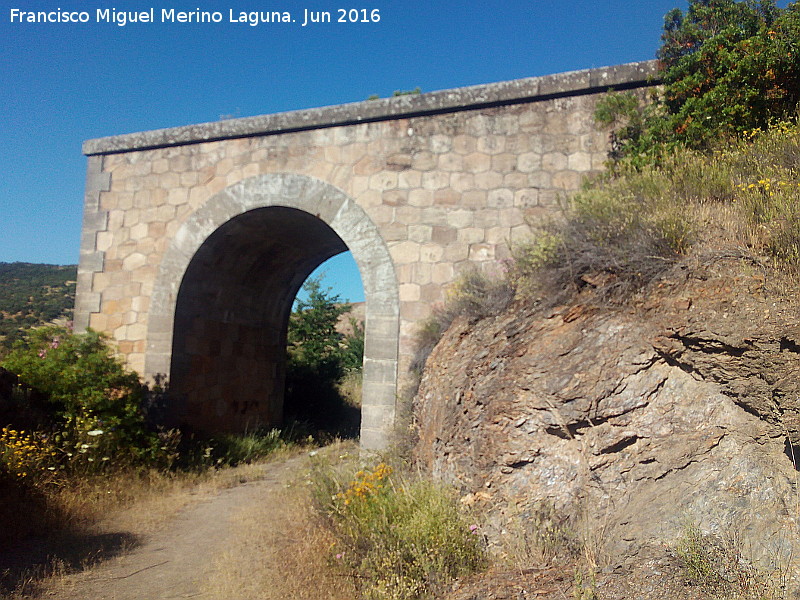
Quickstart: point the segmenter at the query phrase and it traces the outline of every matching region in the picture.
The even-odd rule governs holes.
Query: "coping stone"
[[[409,95],[316,108],[141,132],[87,140],[83,145],[83,154],[90,156],[160,148],[256,136],[276,135],[275,134],[470,110],[487,107],[535,102],[555,98],[601,92],[610,88],[623,89],[658,85],[657,61],[653,60],[473,86],[413,95]]]

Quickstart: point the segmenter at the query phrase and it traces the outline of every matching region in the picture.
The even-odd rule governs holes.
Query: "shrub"
[[[352,332],[344,337],[341,347],[341,366],[345,373],[361,373],[363,365],[365,336],[364,325],[355,318],[350,317],[349,321]]]
[[[636,168],[659,162],[664,154],[668,152],[662,125],[666,112],[656,91],[645,95],[633,92],[616,92],[611,90],[597,101],[594,118],[597,123],[610,129],[610,148],[606,165],[609,171],[614,173],[623,165]]]
[[[153,461],[159,453],[158,437],[147,428],[142,405],[146,392],[136,374],[126,370],[120,360],[115,357],[104,336],[91,330],[78,335],[59,327],[44,327],[30,332],[24,341],[18,342],[4,361],[4,367],[16,374],[23,383],[45,394],[54,420],[52,441],[60,450],[67,464],[93,470],[110,461],[127,464]]]
[[[661,47],[657,53],[660,63],[662,94],[648,103],[642,103],[634,93],[612,94],[599,101],[595,117],[599,122],[613,127],[611,162],[622,161],[637,169],[647,164],[659,163],[678,147],[710,150],[721,140],[739,137],[754,129],[765,129],[772,121],[796,117],[800,95],[800,5],[794,3],[781,10],[772,0],[737,2],[733,0],[690,0],[687,13],[675,9],[666,14]]]
[[[686,216],[663,197],[651,194],[646,188],[650,182],[640,177],[622,180],[612,180],[583,191],[575,196],[561,221],[544,226],[533,241],[516,247],[513,252],[515,261],[511,274],[515,287],[528,296],[536,295],[547,304],[558,303],[588,285],[601,291],[603,297],[610,299],[624,298],[645,285],[667,269],[688,247],[690,239],[690,226]]]
[[[454,497],[446,489],[429,482],[397,480],[391,467],[382,463],[373,468],[361,470],[348,480],[341,480],[330,471],[314,473],[316,505],[328,519],[337,537],[337,542],[332,551],[332,560],[343,568],[353,572],[365,598],[395,600],[430,597],[453,579],[483,568],[486,564],[480,536],[459,511]]]
[[[520,296],[550,304],[561,301],[586,288],[594,289],[603,300],[622,300],[657,278],[699,241],[708,250],[723,250],[735,256],[750,256],[755,262],[768,262],[781,271],[794,272],[800,268],[800,179],[796,166],[800,160],[800,126],[789,122],[778,122],[771,129],[747,132],[746,139],[721,143],[709,153],[678,148],[660,162],[637,168],[622,168],[614,175],[603,178],[576,194],[562,212],[560,219],[540,227],[533,239],[513,249],[514,261],[510,270],[511,283]]]
[[[471,321],[476,321],[502,313],[509,305],[514,297],[514,291],[507,279],[503,277],[492,278],[474,268],[463,273],[448,291],[444,305],[434,308],[432,315],[421,324],[416,333],[416,351],[411,367],[412,372],[420,374],[430,353],[443,334],[458,316],[464,316]]]
[[[475,321],[499,314],[507,307],[513,298],[513,290],[505,279],[489,277],[476,269],[471,269],[462,274],[448,293],[446,304],[446,312],[453,316],[449,317],[451,322],[458,315],[466,316],[470,321]]]
[[[797,268],[800,264],[800,178],[796,166],[800,158],[800,126],[784,122],[776,124],[770,131],[755,131],[748,133],[753,142],[743,143],[731,160],[738,174],[732,182],[735,203],[746,224],[747,243],[758,251],[766,254],[772,258],[776,265]]]

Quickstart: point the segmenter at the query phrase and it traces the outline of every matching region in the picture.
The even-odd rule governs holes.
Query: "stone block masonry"
[[[607,157],[608,133],[597,128],[592,116],[597,99],[610,88],[631,89],[654,85],[655,64],[645,62],[425,94],[88,140],[83,151],[89,157],[75,324],[109,333],[130,366],[149,379],[161,374],[169,378],[174,419],[202,430],[236,430],[281,422],[286,323],[294,296],[309,272],[329,257],[349,248],[359,266],[366,297],[366,346],[361,440],[366,448],[384,447],[394,424],[396,396],[407,378],[417,327],[445,297],[446,289],[466,269],[496,270],[514,242],[526,239],[533,224],[554,213],[559,197],[577,189],[584,178],[600,172]]]

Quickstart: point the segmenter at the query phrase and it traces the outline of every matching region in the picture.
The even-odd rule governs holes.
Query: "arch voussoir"
[[[144,376],[151,380],[159,376],[174,377],[176,368],[191,369],[186,365],[176,365],[174,357],[176,328],[181,282],[185,282],[192,263],[215,233],[227,225],[231,232],[232,224],[256,211],[269,208],[292,209],[324,223],[352,253],[361,273],[366,301],[364,389],[362,415],[362,446],[375,450],[386,445],[393,422],[397,382],[397,363],[399,336],[399,300],[392,260],[378,229],[359,205],[352,201],[339,189],[318,179],[296,174],[266,174],[243,180],[215,194],[184,221],[165,252],[156,276],[149,319]],[[283,318],[307,272],[301,272],[282,282],[281,299],[274,310]],[[309,264],[304,263],[303,271],[317,266],[311,255]],[[280,410],[263,410],[264,415],[276,415]],[[190,337],[180,343],[185,346],[195,343]],[[300,244],[313,243],[308,240],[298,240]],[[327,254],[339,248],[321,250]]]

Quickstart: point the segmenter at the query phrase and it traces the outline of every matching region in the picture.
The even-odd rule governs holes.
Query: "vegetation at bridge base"
[[[58,468],[91,472],[105,469],[107,464],[120,465],[159,464],[165,460],[163,445],[156,432],[152,431],[146,420],[147,388],[140,383],[138,375],[127,370],[108,345],[104,336],[91,330],[79,335],[61,327],[51,326],[31,330],[24,341],[18,341],[2,365],[14,374],[30,389],[36,390],[43,400],[39,403],[38,428],[41,433],[40,441],[53,446],[54,457],[59,459]],[[17,387],[17,396],[23,405],[27,391]],[[25,411],[18,410],[8,418],[17,417]]]
[[[98,473],[127,467],[190,468],[236,464],[259,458],[295,439],[306,438],[307,426],[290,427],[286,432],[271,430],[251,432],[244,436],[219,436],[201,439],[184,438],[178,430],[164,430],[157,416],[164,390],[142,384],[137,374],[129,371],[115,353],[106,336],[91,330],[78,334],[65,327],[50,325],[29,330],[23,339],[17,341],[3,361],[0,418],[5,428],[0,439],[0,468],[36,486],[49,485],[65,475]],[[363,354],[363,327],[353,322],[353,333],[346,337],[335,330],[339,317],[350,309],[322,288],[318,279],[307,283],[308,300],[300,301],[289,329],[290,372],[297,400],[299,391],[324,392],[321,396],[312,397],[303,414],[325,420],[331,416],[319,413],[332,407],[343,412],[341,398],[336,387],[348,373],[359,372]],[[350,413],[333,415],[346,420]],[[355,408],[355,423],[357,428],[359,414]]]
[[[339,331],[339,322],[351,311],[351,305],[341,302],[340,297],[323,287],[321,276],[307,280],[303,287],[305,298],[299,298],[289,320],[287,336],[287,370],[284,409],[287,420],[308,424],[315,433],[324,437],[358,437],[360,422],[360,376],[363,359],[364,341],[364,327],[354,319],[350,320],[351,333],[345,335]]]
[[[319,462],[312,471],[310,479],[314,506],[332,532],[335,540],[329,551],[332,567],[346,577],[351,577],[362,598],[374,600],[407,600],[438,597],[457,578],[482,570],[488,564],[478,526],[470,521],[459,507],[453,491],[442,485],[413,476],[407,469],[393,467],[385,462],[355,472]]]
[[[286,449],[314,443],[309,433],[318,431],[315,425],[333,420],[336,428],[325,435],[358,434],[359,408],[342,403],[340,390],[343,381],[356,388],[363,352],[363,329],[356,323],[350,336],[341,336],[334,327],[340,315],[347,310],[312,280],[308,303],[301,303],[291,331],[293,373],[307,375],[306,390],[331,392],[330,398],[315,396],[306,414],[314,417],[281,430],[268,428],[239,435],[194,436],[162,426],[159,409],[165,390],[147,386],[120,361],[108,339],[98,332],[75,333],[65,327],[51,325],[30,329],[15,343],[0,365],[0,516],[0,547],[31,534],[58,530],[88,519],[97,506],[108,503],[103,495],[79,499],[86,486],[115,490],[123,481],[161,481],[163,477],[194,478],[211,469],[256,461]],[[24,511],[28,518],[15,521],[12,516]],[[114,491],[113,497],[129,497]],[[147,485],[133,487],[144,491]]]
[[[48,326],[30,330],[4,358],[0,372],[0,549],[28,535],[60,531],[91,520],[112,496],[128,502],[132,493],[117,489],[122,485],[146,495],[152,483],[175,477],[179,480],[195,478],[212,469],[259,460],[284,449],[309,443],[298,429],[253,431],[241,436],[228,435],[200,438],[183,435],[180,430],[163,428],[155,417],[160,391],[141,384],[138,375],[126,369],[103,334],[90,330],[77,334],[64,327]],[[86,497],[86,488],[94,490]]]

